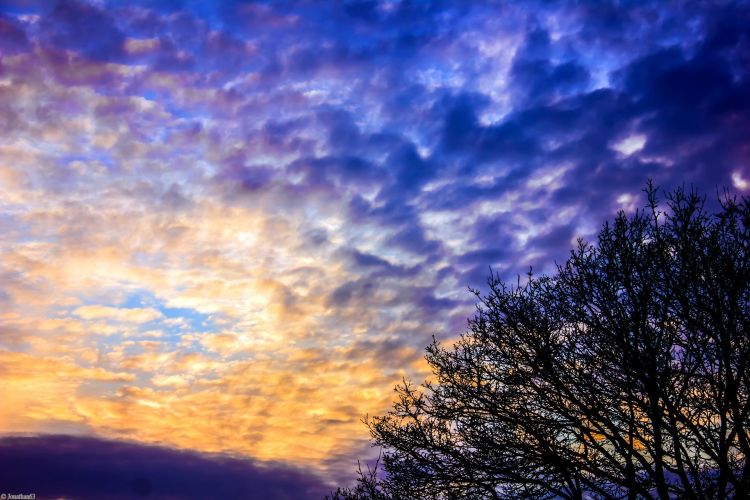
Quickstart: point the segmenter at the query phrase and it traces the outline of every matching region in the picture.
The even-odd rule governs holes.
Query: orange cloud
[[[134,323],[146,323],[164,317],[159,311],[151,308],[119,308],[95,305],[83,306],[77,308],[73,311],[75,315],[81,318],[89,320],[96,319],[101,319],[119,322]]]

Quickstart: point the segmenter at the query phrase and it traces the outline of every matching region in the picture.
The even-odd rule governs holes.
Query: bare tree
[[[510,287],[492,272],[487,295],[475,291],[479,305],[466,333],[453,345],[446,348],[434,339],[425,356],[434,373],[431,380],[417,386],[406,381],[397,387],[398,400],[389,414],[366,419],[375,445],[384,447],[382,479],[376,471],[361,474],[356,488],[337,490],[335,498],[698,498],[750,498],[750,404],[750,202],[723,195],[716,213],[710,213],[700,195],[680,189],[667,195],[666,210],[660,211],[656,189],[648,183],[646,208],[630,216],[622,213],[600,230],[597,244],[580,243],[552,276],[534,277]]]

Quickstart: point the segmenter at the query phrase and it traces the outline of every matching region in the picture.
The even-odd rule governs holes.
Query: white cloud
[[[750,182],[744,178],[740,172],[734,171],[731,176],[733,185],[736,189],[747,190],[750,186]]]
[[[121,308],[97,305],[80,306],[73,311],[75,315],[83,319],[91,320],[94,319],[105,319],[120,322],[141,324],[161,318],[163,316],[161,312],[152,308]]]
[[[626,156],[629,156],[643,149],[647,139],[646,135],[638,134],[633,134],[614,144],[613,149]]]

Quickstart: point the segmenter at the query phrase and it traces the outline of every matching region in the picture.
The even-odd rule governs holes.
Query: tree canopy
[[[580,240],[566,262],[557,265],[556,272],[507,285],[492,271],[487,294],[474,291],[479,304],[466,332],[449,347],[434,339],[425,354],[434,376],[419,386],[407,381],[397,387],[397,401],[386,415],[366,418],[375,445],[383,448],[381,470],[361,472],[356,487],[339,489],[332,498],[675,498],[750,498],[750,264],[750,203],[724,194],[712,211],[698,193],[681,189],[668,193],[661,209],[657,189],[648,184],[645,208],[629,215],[621,211],[612,222],[604,224],[594,245]]]

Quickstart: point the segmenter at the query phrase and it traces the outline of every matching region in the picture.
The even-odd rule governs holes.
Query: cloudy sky
[[[77,450],[128,445],[162,453],[229,454],[262,468],[268,461],[293,475],[300,488],[351,481],[357,460],[374,457],[361,416],[386,412],[402,376],[420,381],[427,375],[421,354],[432,335],[449,342],[464,330],[474,302],[466,287],[482,287],[491,267],[510,281],[532,268],[544,273],[564,259],[577,237],[593,238],[604,219],[643,206],[642,189],[649,178],[662,187],[693,186],[710,195],[725,189],[740,195],[750,193],[750,10],[749,2],[613,1],[444,2],[410,1],[43,1],[5,0],[0,15],[0,434],[37,436],[42,450],[50,434],[80,436]],[[2,449],[29,445],[11,436]]]

